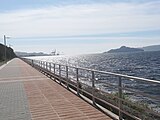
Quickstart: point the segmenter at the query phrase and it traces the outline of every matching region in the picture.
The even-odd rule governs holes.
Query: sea
[[[147,52],[135,52],[127,53],[129,52],[123,53],[103,53],[95,54],[75,55],[66,56],[68,55],[53,56],[49,56],[31,57],[29,58],[33,59],[51,62],[60,64],[64,65],[68,65],[77,67],[81,67],[98,70],[103,71],[111,72],[121,74],[138,77],[154,80],[160,81],[160,51],[151,51]],[[149,98],[139,96],[133,97],[130,99],[141,101],[148,101],[148,102],[152,108],[159,112],[160,112],[160,84],[153,84],[149,83],[137,82],[131,83],[129,82],[128,84],[133,84],[129,87],[140,91],[144,91],[144,93],[146,93],[156,97],[159,100],[147,99]],[[107,88],[105,88],[106,90],[107,92]],[[127,85],[127,81],[126,84]]]

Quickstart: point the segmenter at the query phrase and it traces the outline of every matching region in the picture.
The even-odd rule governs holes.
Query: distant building
[[[56,51],[56,48],[55,50],[51,52],[52,57],[53,56],[58,55],[60,55],[59,52]]]

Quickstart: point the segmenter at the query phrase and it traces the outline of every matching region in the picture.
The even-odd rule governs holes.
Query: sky
[[[160,44],[160,0],[0,0],[0,43],[4,44],[3,43],[3,36],[11,37],[7,41],[7,45],[12,47],[15,51],[36,52],[40,52],[49,53],[55,50],[55,49],[62,54],[78,54],[99,53],[107,51],[113,48],[117,48],[121,46],[138,47]]]

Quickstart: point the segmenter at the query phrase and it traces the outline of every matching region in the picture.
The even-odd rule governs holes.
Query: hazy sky
[[[3,34],[12,38],[7,40],[7,44],[12,46],[16,51],[37,52],[41,52],[40,51],[49,53],[55,49],[61,53],[68,54],[94,53],[107,51],[111,48],[116,48],[124,45],[132,47],[139,47],[149,45],[160,44],[160,0],[0,0],[0,43],[3,43]]]

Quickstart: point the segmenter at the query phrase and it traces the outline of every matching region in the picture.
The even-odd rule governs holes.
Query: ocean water
[[[115,54],[117,53],[111,54],[112,53],[93,54],[84,55],[66,56],[51,56],[35,57],[31,57],[34,59],[57,63],[65,65],[69,65],[73,66],[82,67],[99,70],[104,71],[112,72],[129,75],[134,76],[151,79],[156,80],[160,80],[160,51],[156,51],[154,52],[143,52],[125,53],[121,53]]]
[[[154,52],[144,52],[124,53],[111,53],[91,54],[85,55],[65,56],[52,56],[34,57],[30,57],[33,59],[46,61],[60,64],[86,68],[98,70],[103,71],[112,72],[122,74],[139,77],[160,81],[160,51],[156,51]],[[160,112],[160,84],[154,84],[141,82],[129,81],[125,81],[124,85],[136,91],[137,90],[149,94],[158,98],[158,100],[155,100],[140,96],[132,96],[131,98],[132,100],[147,101],[150,105],[151,107],[156,109],[156,111]],[[101,88],[102,87],[107,91],[110,89],[112,92],[112,89],[108,88],[104,88],[103,84],[101,84]],[[114,80],[110,80],[111,84],[112,83],[116,82]]]

